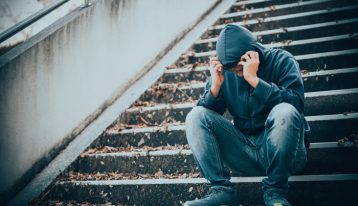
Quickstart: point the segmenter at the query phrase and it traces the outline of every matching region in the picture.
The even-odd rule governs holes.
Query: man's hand
[[[242,56],[239,63],[238,64],[243,66],[243,75],[245,80],[255,89],[259,81],[259,79],[257,76],[257,74],[259,66],[260,61],[259,60],[259,54],[256,52],[252,51],[248,51]]]
[[[212,95],[216,98],[218,94],[221,86],[224,80],[223,67],[218,58],[219,57],[211,57],[210,60],[210,72],[212,80],[211,91]]]

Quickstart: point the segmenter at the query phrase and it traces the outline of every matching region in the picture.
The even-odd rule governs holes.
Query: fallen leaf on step
[[[159,169],[159,171],[155,173],[155,175],[153,176],[158,177],[163,176],[163,173],[161,169]]]

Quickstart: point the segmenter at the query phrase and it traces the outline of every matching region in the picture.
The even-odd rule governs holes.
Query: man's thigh
[[[213,134],[216,139],[220,149],[220,153],[222,158],[229,168],[233,170],[240,175],[244,176],[248,176],[263,175],[264,171],[258,162],[258,149],[253,147],[248,138],[253,138],[255,137],[248,136],[241,132],[238,128],[225,118],[214,111],[207,109],[206,114],[208,118],[209,124],[208,126],[212,129]]]

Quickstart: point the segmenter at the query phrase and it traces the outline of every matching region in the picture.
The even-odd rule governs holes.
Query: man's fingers
[[[221,64],[216,64],[214,68],[216,68],[214,69],[221,72],[223,65]]]
[[[245,53],[241,58],[240,60],[243,61],[249,61],[251,59],[247,53]]]
[[[250,55],[248,56],[252,59],[258,59],[259,57],[259,56],[258,52],[253,51],[249,51],[244,54]]]
[[[237,64],[240,65],[243,67],[248,63],[244,61],[241,61]]]
[[[219,62],[219,61],[218,57],[210,57],[210,62]]]
[[[210,63],[214,65],[221,64],[220,61],[219,61],[214,60]]]

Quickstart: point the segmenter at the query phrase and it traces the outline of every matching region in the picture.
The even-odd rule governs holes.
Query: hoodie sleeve
[[[202,106],[212,110],[222,115],[224,114],[226,107],[225,102],[223,98],[221,90],[220,90],[218,95],[216,98],[212,95],[211,90],[210,91],[212,79],[210,78],[205,87],[205,90],[203,94],[199,99],[196,105],[198,106]]]
[[[257,98],[263,102],[267,107],[272,108],[276,105],[280,103],[284,102],[288,103],[292,105],[301,113],[303,112],[304,104],[304,90],[303,81],[299,70],[299,66],[297,62],[293,57],[288,57],[290,58],[286,58],[279,64],[280,68],[276,68],[278,72],[274,74],[279,76],[274,79],[277,79],[277,84],[271,82],[267,82],[259,78],[259,82],[253,93]]]

